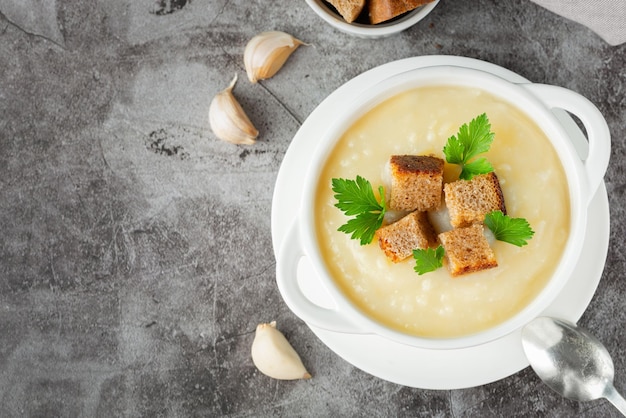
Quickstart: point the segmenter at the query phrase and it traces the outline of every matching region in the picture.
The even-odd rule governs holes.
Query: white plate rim
[[[318,338],[335,353],[359,369],[385,380],[409,387],[444,390],[473,387],[497,381],[518,372],[528,366],[520,341],[520,330],[494,341],[479,346],[452,350],[431,350],[403,345],[375,335],[345,334],[324,330],[307,324]],[[391,62],[372,69],[350,80],[333,92],[310,114],[294,137],[284,157],[276,180],[272,204],[271,223],[273,248],[276,255],[289,225],[294,221],[299,210],[301,197],[298,192],[308,166],[308,158],[315,149],[314,139],[321,136],[332,109],[340,107],[355,96],[351,93],[360,91],[398,73],[428,66],[451,65],[483,70],[516,83],[530,82],[517,74],[497,65],[475,59],[455,56],[420,56]],[[585,245],[575,273],[556,300],[543,314],[550,315],[577,322],[592,299],[601,278],[608,250],[609,232],[609,209],[606,188],[603,182],[590,204]],[[571,135],[579,140],[582,134],[577,126],[565,112],[556,110],[557,116]],[[313,300],[326,297],[321,286],[306,288],[307,292],[320,292],[311,296]]]

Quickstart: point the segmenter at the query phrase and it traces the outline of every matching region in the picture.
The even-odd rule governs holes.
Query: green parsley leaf
[[[356,180],[336,178],[332,178],[332,189],[338,202],[334,205],[346,214],[346,216],[355,216],[355,218],[351,219],[345,224],[339,227],[338,231],[350,234],[352,239],[359,239],[362,246],[371,243],[374,237],[375,231],[381,227],[386,209],[384,189],[381,185],[379,188],[380,204],[375,196],[370,182],[362,177],[357,175]]]
[[[348,233],[346,234],[351,234],[351,239],[360,239],[360,245],[365,245],[371,243],[374,237],[376,230],[380,228],[382,224],[383,218],[382,212],[378,213],[370,212],[364,212],[351,219],[345,224],[339,227],[337,231]]]
[[[448,140],[446,144],[443,149],[444,154],[448,163],[462,165],[465,161],[465,148],[462,142],[458,140],[455,136],[451,136]]]
[[[461,165],[462,169],[460,176],[461,179],[470,180],[474,175],[483,174],[493,171],[493,167],[483,158],[476,161],[470,162],[470,160],[480,154],[488,151],[493,141],[494,136],[487,115],[484,113],[474,118],[469,124],[463,124],[459,129],[457,135],[449,138],[443,149],[444,154],[448,163]]]
[[[464,164],[462,171],[459,177],[462,179],[469,180],[475,175],[482,174],[486,174],[494,171],[493,167],[490,162],[483,158],[479,158],[471,162]]]
[[[413,249],[413,258],[417,261],[414,270],[420,275],[434,271],[443,266],[444,248],[440,244],[437,248],[417,249]]]
[[[512,218],[504,214],[500,211],[495,211],[488,213],[485,217],[485,224],[492,232],[497,240],[503,241],[520,247],[527,245],[527,241],[531,239],[534,233],[526,219],[522,218]]]
[[[357,175],[356,180],[352,180],[337,178],[332,178],[332,189],[336,194],[333,196],[339,201],[335,205],[348,216],[352,216],[365,212],[383,210],[375,196],[370,182],[362,177]]]

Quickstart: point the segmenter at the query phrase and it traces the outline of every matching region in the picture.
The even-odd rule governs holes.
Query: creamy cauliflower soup
[[[569,195],[564,171],[552,145],[535,123],[514,106],[481,90],[454,86],[438,86],[412,90],[393,97],[368,112],[344,133],[331,153],[321,173],[316,193],[315,228],[321,251],[331,275],[345,295],[368,316],[385,325],[406,333],[426,337],[454,337],[474,333],[501,323],[521,310],[540,292],[556,268],[568,238],[570,218]],[[508,215],[525,218],[536,233],[526,246],[518,247],[504,242],[489,240],[499,267],[453,278],[445,267],[419,276],[414,270],[415,262],[412,257],[398,263],[391,262],[380,249],[376,240],[364,247],[348,235],[336,230],[349,219],[336,207],[331,186],[331,178],[353,179],[358,175],[368,179],[376,191],[381,184],[389,194],[385,166],[392,154],[432,154],[444,159],[442,150],[448,138],[456,134],[460,126],[484,112],[488,115],[495,136],[491,149],[484,156],[491,162],[500,181]]]

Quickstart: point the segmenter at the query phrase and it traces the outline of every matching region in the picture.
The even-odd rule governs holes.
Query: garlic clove
[[[254,144],[259,132],[254,126],[235,97],[232,92],[237,80],[236,74],[229,86],[214,97],[209,108],[209,122],[212,130],[219,139],[236,144]]]
[[[252,358],[255,365],[262,373],[272,378],[284,380],[307,379],[312,377],[305,368],[299,356],[281,332],[276,327],[276,321],[269,323],[262,323],[257,326],[255,336],[251,350]]]
[[[258,34],[251,39],[246,46],[244,52],[244,63],[248,78],[252,83],[272,77],[284,64],[289,57],[303,42],[284,32],[278,31],[270,31]]]

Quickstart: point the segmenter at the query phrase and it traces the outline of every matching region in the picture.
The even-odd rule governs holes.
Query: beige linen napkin
[[[626,42],[626,0],[531,0],[534,2],[557,14],[582,24],[591,29],[611,45],[617,45]]]

